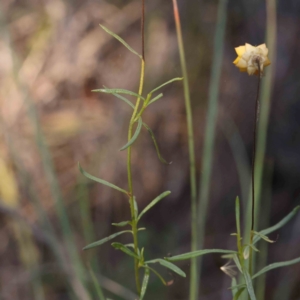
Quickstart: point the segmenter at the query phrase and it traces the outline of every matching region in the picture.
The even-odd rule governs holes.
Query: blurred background
[[[127,189],[126,153],[117,150],[126,143],[127,129],[131,111],[124,103],[110,95],[91,93],[92,89],[107,87],[138,91],[140,60],[100,28],[99,22],[127,41],[136,51],[141,52],[140,24],[141,1],[101,0],[21,0],[1,0],[0,7],[0,279],[0,298],[6,300],[40,300],[97,299],[87,265],[93,268],[107,298],[135,300],[134,272],[132,260],[119,251],[113,250],[109,243],[84,253],[83,246],[118,231],[110,223],[126,220],[130,217],[128,201],[122,194],[84,178],[77,170],[78,161],[89,173]],[[204,248],[235,248],[235,239],[229,234],[235,231],[234,201],[237,195],[241,198],[244,210],[248,196],[250,168],[253,138],[254,112],[257,78],[239,72],[232,63],[236,56],[233,48],[246,43],[257,45],[265,42],[266,16],[266,3],[262,0],[230,0],[227,7],[227,22],[219,94],[212,177]],[[158,160],[151,138],[144,130],[133,147],[133,173],[135,193],[140,209],[165,190],[171,190],[171,194],[145,215],[140,224],[148,229],[140,234],[140,243],[146,250],[146,259],[179,254],[190,250],[190,193],[186,119],[182,84],[179,80],[163,88],[164,97],[149,108],[143,118],[155,134],[163,157],[173,164],[165,165]],[[279,221],[299,203],[300,195],[300,84],[299,42],[300,30],[300,0],[278,0],[277,5],[277,59],[274,63],[273,83],[262,189],[261,229]],[[192,101],[196,142],[197,174],[200,179],[208,94],[218,2],[210,0],[179,0]],[[149,91],[166,81],[181,74],[173,14],[172,1],[153,0],[146,2],[145,40],[146,70],[145,92]],[[227,262],[218,255],[208,255],[203,258],[200,299],[231,299],[230,280],[219,268]],[[269,245],[265,264],[300,257],[300,214],[282,229],[270,236],[276,243]],[[272,271],[266,277],[265,299],[300,299],[300,264]],[[177,264],[187,273],[187,278],[183,279],[158,267],[167,280],[174,280],[174,284],[168,287],[163,286],[156,277],[151,277],[146,299],[188,300],[189,261]],[[120,236],[117,241],[130,243],[130,236]]]

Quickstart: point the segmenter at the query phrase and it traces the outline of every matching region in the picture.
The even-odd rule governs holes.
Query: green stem
[[[215,134],[215,128],[217,120],[218,103],[219,93],[219,87],[221,75],[222,65],[223,51],[225,32],[227,17],[227,11],[226,11],[228,0],[219,0],[217,21],[215,34],[214,37],[214,42],[213,59],[212,70],[210,78],[208,108],[205,132],[204,146],[202,158],[202,169],[200,183],[199,181],[200,190],[198,202],[198,245],[199,249],[202,249],[204,245],[204,237],[209,198],[211,179],[213,157]],[[201,274],[201,267],[202,257],[199,260],[199,274]]]
[[[134,250],[137,255],[138,253],[138,247],[137,224],[137,220],[135,214],[133,187],[132,177],[131,162],[131,146],[129,146],[127,153],[127,163],[128,183],[129,199],[132,224],[131,223],[132,228],[134,245]],[[134,122],[140,103],[141,98],[137,98],[136,104],[130,121],[128,132],[128,142],[132,137],[132,133]],[[139,260],[135,259],[134,263],[135,269],[135,277],[137,292],[140,293],[141,289],[139,275]],[[141,95],[143,91],[144,80],[145,66],[145,62],[142,58],[141,67],[140,82],[138,94]]]
[[[173,0],[174,15],[176,26],[177,35],[180,58],[181,65],[183,77],[184,93],[186,112],[187,118],[188,140],[189,153],[190,169],[190,178],[191,200],[191,251],[196,251],[198,242],[197,223],[197,199],[196,176],[195,156],[194,143],[193,122],[189,87],[187,70],[181,29],[180,20],[177,3],[177,1]],[[190,272],[191,276],[190,287],[190,299],[196,300],[198,293],[198,278],[197,258],[191,258],[191,268]]]

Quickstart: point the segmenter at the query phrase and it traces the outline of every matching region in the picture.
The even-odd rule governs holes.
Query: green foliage
[[[141,73],[138,93],[120,88],[109,89],[105,87],[101,89],[96,89],[92,91],[110,94],[125,102],[132,110],[132,115],[129,124],[127,143],[120,150],[128,150],[127,160],[128,190],[122,188],[88,173],[78,164],[80,172],[88,178],[113,189],[123,193],[129,198],[131,217],[130,221],[124,221],[111,224],[117,227],[131,226],[131,230],[120,231],[86,246],[84,250],[99,246],[125,233],[132,233],[133,241],[127,245],[117,242],[111,244],[114,249],[119,250],[134,259],[136,285],[140,300],[144,299],[149,282],[150,272],[154,273],[164,285],[168,285],[163,277],[149,265],[157,263],[181,276],[186,277],[185,273],[177,266],[171,262],[186,260],[192,260],[191,277],[191,296],[194,300],[199,290],[195,285],[197,277],[197,267],[196,258],[208,254],[216,253],[223,254],[223,258],[231,259],[235,265],[227,264],[221,268],[226,274],[232,277],[231,287],[233,300],[238,300],[245,290],[251,300],[257,300],[253,286],[253,280],[263,274],[274,269],[300,263],[300,258],[271,264],[263,268],[253,276],[252,269],[253,250],[258,253],[259,249],[254,245],[260,240],[270,243],[275,243],[267,235],[282,227],[295,216],[299,210],[300,206],[297,207],[277,224],[261,231],[249,231],[250,239],[245,243],[241,233],[240,201],[237,196],[235,203],[236,233],[231,234],[236,237],[237,250],[217,249],[206,249],[196,250],[198,245],[203,244],[204,227],[200,229],[200,237],[197,243],[197,223],[192,222],[192,251],[171,257],[160,258],[144,261],[144,248],[140,248],[138,240],[138,232],[146,228],[137,228],[142,216],[172,192],[166,190],[154,199],[139,213],[138,204],[133,192],[133,182],[131,172],[131,148],[141,133],[142,127],[146,128],[152,139],[159,159],[163,163],[168,164],[166,160],[162,158],[154,133],[147,124],[142,122],[142,118],[148,106],[162,98],[162,93],[152,97],[155,92],[167,85],[176,81],[182,81],[182,77],[174,78],[152,89],[145,97],[143,91],[145,64],[143,57],[132,48],[120,37],[105,27],[100,25],[105,31],[124,45],[130,51],[141,59]],[[191,185],[193,213],[193,220],[196,220],[197,211],[200,212],[201,220],[205,218],[205,213],[208,201],[208,191],[210,176],[215,120],[217,113],[218,88],[220,77],[221,55],[217,55],[214,64],[214,70],[210,87],[210,99],[209,118],[206,135],[205,149],[203,159],[203,168],[205,172],[201,182],[200,205],[203,209],[198,210],[196,200],[196,175],[191,108],[189,96],[189,92],[183,45],[180,26],[177,15],[177,27],[181,60],[184,79],[185,96],[188,122],[188,130],[191,173]],[[222,43],[226,18],[225,9],[227,1],[223,0],[219,8],[219,18],[218,31],[215,38],[215,54],[222,54]],[[142,285],[140,285],[139,271],[142,267],[144,274]],[[134,104],[122,95],[137,97]],[[238,282],[233,268],[237,269],[242,276]],[[102,290],[98,294],[101,299]],[[95,281],[95,277],[92,273],[93,281]]]
[[[172,192],[169,191],[165,191],[167,192],[164,192],[158,196],[147,205],[140,214],[137,219],[138,220],[140,220],[143,215],[155,205],[161,200],[167,196]]]
[[[140,58],[142,58],[140,54],[139,54],[124,41],[121,37],[114,33],[104,26],[100,24],[99,24],[102,29],[112,36],[119,41],[130,51],[134,54],[138,56]]]
[[[123,193],[127,194],[129,193],[125,190],[113,184],[101,179],[94,176],[88,173],[84,170],[83,169],[79,163],[78,162],[78,167],[81,173],[86,177],[92,180],[102,184],[106,186],[110,187]]]
[[[148,285],[150,274],[150,270],[147,268],[145,268],[144,278],[143,281],[141,291],[140,300],[143,300],[146,293],[146,290]]]
[[[178,261],[190,259],[194,257],[202,256],[203,255],[213,253],[219,253],[234,254],[238,252],[232,250],[214,249],[203,249],[205,250],[201,250],[190,252],[183,254],[170,257],[165,257],[166,260],[171,261]]]
[[[171,270],[179,275],[183,277],[186,277],[186,275],[182,270],[172,263],[167,261],[163,259],[153,259],[155,260],[146,261],[145,264],[158,263],[167,268]]]
[[[143,123],[141,118],[139,118],[138,121],[138,125],[134,134],[131,139],[127,142],[127,144],[123,146],[120,150],[121,151],[122,151],[128,148],[129,147],[135,142],[139,135],[141,130],[142,126]]]
[[[140,258],[140,257],[129,249],[124,245],[120,243],[115,242],[113,243],[112,244],[112,245],[115,249],[123,251],[124,253],[139,260]]]
[[[131,226],[131,230],[120,231],[93,243],[90,244],[83,248],[85,250],[99,246],[125,233],[132,233],[134,242],[126,245],[118,242],[112,242],[112,247],[123,252],[134,259],[136,283],[138,292],[141,300],[145,295],[151,270],[159,278],[165,286],[166,283],[162,276],[155,270],[147,265],[149,264],[158,263],[181,276],[186,277],[185,273],[175,265],[163,259],[157,259],[144,262],[144,248],[140,249],[138,245],[138,238],[137,233],[146,228],[138,228],[137,226],[143,215],[152,208],[160,201],[171,193],[170,191],[163,192],[153,200],[139,213],[138,205],[135,197],[132,193],[131,158],[130,159],[131,148],[141,132],[143,126],[147,129],[153,141],[159,160],[164,163],[168,164],[161,156],[158,145],[153,132],[148,125],[142,122],[142,116],[148,106],[163,97],[162,92],[152,99],[152,94],[163,87],[173,82],[181,80],[183,78],[174,78],[153,89],[148,93],[146,98],[142,96],[142,92],[144,76],[144,62],[141,56],[134,50],[120,37],[105,27],[100,25],[105,31],[119,41],[130,51],[142,59],[141,69],[140,88],[138,93],[123,89],[109,89],[105,87],[101,89],[96,89],[92,92],[97,92],[111,94],[121,100],[133,109],[133,113],[129,124],[128,141],[120,150],[127,150],[128,154],[127,167],[129,190],[127,191],[113,184],[88,173],[78,164],[80,172],[86,177],[106,186],[126,194],[129,199],[131,214],[131,220],[117,223],[112,223],[112,225],[118,227]],[[141,288],[139,282],[139,268],[144,268],[145,270],[143,282]],[[135,104],[122,95],[129,95],[137,98]],[[137,125],[134,134],[131,134],[133,127],[137,121]],[[140,100],[143,100],[141,108],[140,105]]]
[[[126,230],[124,231],[118,232],[102,239],[100,240],[90,244],[84,247],[83,250],[87,250],[101,245],[109,241],[122,234],[127,233],[132,233],[132,231],[130,230]]]

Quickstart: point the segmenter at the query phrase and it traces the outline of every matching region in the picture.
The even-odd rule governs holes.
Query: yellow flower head
[[[263,68],[267,66],[271,63],[267,56],[268,54],[268,49],[265,44],[262,44],[256,47],[246,43],[245,46],[240,46],[235,48],[235,50],[238,56],[234,61],[233,63],[238,67],[241,72],[248,72],[249,75],[254,75],[252,74],[258,75],[262,75],[263,73]]]

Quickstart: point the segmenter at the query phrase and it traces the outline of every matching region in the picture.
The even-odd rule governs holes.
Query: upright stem
[[[137,220],[135,212],[135,203],[134,197],[132,177],[131,162],[131,146],[129,146],[127,153],[127,164],[128,184],[129,198],[131,217],[131,223],[133,235],[134,248],[134,252],[138,255],[138,239]],[[144,35],[145,5],[144,0],[142,0],[142,11],[141,26],[142,48],[141,70],[138,94],[141,95],[143,91],[145,68],[144,43]],[[138,97],[135,106],[130,122],[128,132],[128,142],[132,138],[132,134],[133,126],[135,122],[135,118],[137,114],[141,99],[142,98]],[[134,260],[135,276],[136,286],[138,294],[140,294],[141,288],[139,276],[139,260],[135,258]]]
[[[260,67],[259,70],[259,74],[258,79],[257,92],[255,104],[255,121],[253,133],[253,140],[252,159],[252,169],[251,167],[252,175],[252,212],[251,231],[255,230],[254,229],[255,223],[255,167],[256,147],[256,143],[257,127],[259,115],[259,104],[260,84]]]
[[[196,199],[197,201],[196,178],[195,153],[194,146],[194,140],[193,125],[191,104],[186,63],[181,29],[180,19],[178,10],[177,1],[173,0],[174,15],[176,27],[178,43],[183,78],[185,103],[187,119],[188,135],[189,158],[190,162],[190,177],[191,199],[191,250],[196,252],[197,248],[198,239],[197,234],[197,206]],[[198,292],[198,277],[199,279],[197,268],[197,258],[191,258],[191,268],[190,275],[191,273],[190,290],[190,299],[196,300]]]
[[[260,85],[261,73],[260,64],[259,60],[256,61],[258,68],[258,73],[259,71],[258,77],[257,92],[255,104],[255,119],[253,133],[253,140],[252,161],[252,166],[251,170],[252,178],[252,210],[251,225],[250,240],[250,244],[252,244],[253,238],[253,233],[255,225],[255,167],[256,147],[256,143],[257,127],[259,116],[259,103]],[[253,251],[251,247],[250,248],[249,266],[249,270],[250,276],[252,273],[252,257]]]
[[[137,224],[137,220],[135,214],[135,209],[132,178],[131,163],[131,146],[129,146],[127,153],[127,162],[128,184],[129,198],[131,217],[134,245],[134,250],[137,255],[138,253],[138,247]],[[132,137],[132,132],[134,121],[141,99],[137,97],[135,108],[130,121],[128,132],[128,142]],[[144,76],[145,64],[144,59],[142,59],[141,68],[140,83],[139,90],[138,94],[141,95],[143,90]],[[139,265],[138,267],[139,262],[136,258],[134,263],[135,267],[135,275],[136,285],[138,293],[140,293],[140,288],[139,271],[138,273]]]

